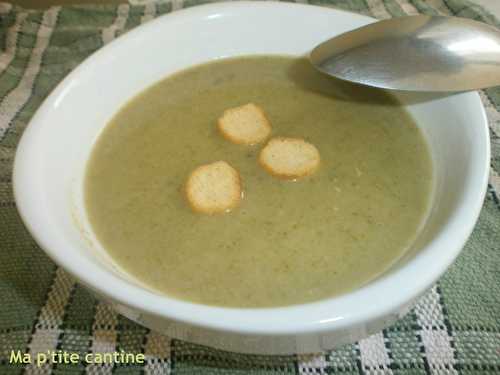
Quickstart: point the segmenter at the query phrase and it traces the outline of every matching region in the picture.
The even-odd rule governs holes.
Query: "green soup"
[[[305,303],[341,294],[362,286],[389,268],[411,245],[428,212],[432,182],[432,168],[428,149],[423,137],[410,116],[395,100],[380,91],[342,83],[315,72],[306,60],[286,57],[258,56],[222,60],[194,67],[166,78],[143,92],[121,108],[99,137],[87,166],[85,185],[86,210],[95,234],[117,264],[136,278],[156,290],[172,297],[204,304],[237,307],[267,307]],[[280,180],[269,175],[258,163],[258,154],[263,145],[247,146],[231,144],[216,130],[216,121],[225,109],[238,106],[252,101],[263,108],[272,125],[272,135],[303,138],[317,147],[321,156],[321,166],[314,175],[295,181]],[[209,216],[192,212],[183,195],[183,185],[194,167],[224,159],[240,172],[245,196],[240,206],[229,214]]]

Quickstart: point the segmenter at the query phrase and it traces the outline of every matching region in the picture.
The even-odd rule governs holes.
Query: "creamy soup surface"
[[[411,245],[428,212],[432,182],[432,169],[429,151],[421,133],[408,113],[393,99],[380,91],[339,82],[315,72],[306,60],[288,57],[256,56],[212,62],[183,71],[158,82],[124,105],[105,128],[95,145],[88,163],[85,178],[85,205],[91,225],[99,241],[121,268],[154,290],[179,299],[211,305],[238,307],[268,307],[305,303],[341,294],[362,286],[389,268]],[[268,174],[258,163],[258,154],[263,145],[247,146],[231,144],[217,132],[216,122],[223,110],[250,102],[257,104],[265,111],[272,126],[272,135],[303,138],[317,147],[321,156],[321,165],[314,175],[295,181],[280,180]],[[192,212],[183,195],[183,187],[190,172],[197,166],[224,159],[240,172],[245,197],[239,207],[229,213],[210,216]]]

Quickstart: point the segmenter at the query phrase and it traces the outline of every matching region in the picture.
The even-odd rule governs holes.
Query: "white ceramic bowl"
[[[54,91],[39,109],[26,130],[17,151],[14,169],[14,190],[19,212],[33,237],[52,259],[98,295],[114,304],[118,311],[142,324],[175,337],[227,350],[270,354],[317,351],[355,340],[380,329],[404,314],[413,300],[426,291],[446,269],[461,250],[477,219],[486,189],[489,161],[489,139],[486,118],[477,93],[466,93],[409,106],[410,111],[427,138],[434,162],[435,182],[432,211],[418,240],[406,256],[381,277],[362,288],[343,296],[308,304],[281,308],[255,309],[236,309],[212,307],[189,303],[155,294],[116,267],[94,237],[86,218],[82,200],[82,181],[85,164],[96,138],[113,114],[131,97],[167,75],[191,65],[223,57],[253,54],[280,54],[303,55],[318,43],[334,35],[374,21],[367,17],[326,8],[284,3],[242,3],[217,4],[195,7],[162,17],[132,31],[97,52],[71,73]]]

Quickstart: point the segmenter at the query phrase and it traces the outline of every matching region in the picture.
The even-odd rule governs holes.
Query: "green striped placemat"
[[[23,130],[36,109],[54,86],[87,56],[116,37],[136,26],[164,13],[207,2],[203,0],[178,0],[153,2],[136,0],[134,4],[90,6],[54,7],[44,11],[29,11],[0,2],[0,374],[38,373],[147,374],[177,373],[190,374],[295,374],[362,374],[500,374],[500,87],[480,92],[491,124],[492,156],[490,186],[479,221],[465,249],[451,268],[405,318],[388,328],[355,344],[346,345],[333,351],[307,356],[257,356],[224,352],[162,336],[130,321],[96,300],[61,269],[57,268],[44,254],[25,230],[17,213],[12,191],[11,173],[15,149]],[[343,9],[381,18],[386,18],[419,13],[453,15],[479,20],[499,27],[499,21],[480,7],[463,0],[314,0],[309,3]],[[87,364],[82,360],[75,364],[42,365],[10,363],[11,350],[29,354],[57,350],[80,354],[124,351],[145,354],[145,365],[110,364],[106,365]]]

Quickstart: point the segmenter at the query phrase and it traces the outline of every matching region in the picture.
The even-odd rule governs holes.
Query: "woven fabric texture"
[[[272,356],[246,355],[221,351],[165,337],[136,324],[116,313],[105,304],[96,300],[64,271],[48,259],[26,231],[18,215],[13,197],[11,175],[16,146],[23,131],[34,112],[55,85],[85,58],[121,34],[162,14],[207,2],[203,0],[137,1],[133,4],[55,7],[44,10],[29,11],[0,2],[0,374],[34,373],[39,374],[108,374],[161,374],[165,373],[186,374],[334,374],[500,374],[500,86],[480,92],[489,118],[492,142],[491,179],[480,219],[464,250],[454,264],[431,290],[421,299],[406,317],[375,335],[332,351],[314,355]],[[500,22],[480,7],[463,0],[311,0],[310,3],[357,12],[381,19],[421,13],[451,15],[475,19],[499,27]],[[145,365],[105,364],[46,364],[39,367],[34,364],[11,364],[11,350],[32,354],[56,350],[85,354],[120,350],[145,354]]]

